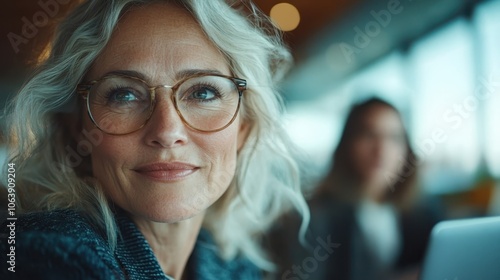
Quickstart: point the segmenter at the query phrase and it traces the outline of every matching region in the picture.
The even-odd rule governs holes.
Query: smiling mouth
[[[194,173],[200,169],[199,167],[189,164],[176,162],[169,162],[167,163],[155,163],[142,166],[133,170],[142,176],[143,176],[153,180],[160,181],[167,181],[165,182],[181,180],[190,175]]]

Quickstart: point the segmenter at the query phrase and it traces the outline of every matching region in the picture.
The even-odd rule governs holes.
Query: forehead
[[[130,8],[121,16],[113,37],[128,35],[139,36],[143,35],[155,37],[166,37],[180,34],[189,35],[197,35],[201,37],[205,37],[199,25],[191,14],[183,7],[170,3],[154,3]],[[189,32],[188,34],[184,34],[184,32]]]
[[[198,23],[186,9],[173,4],[157,3],[129,9],[120,19],[108,43],[95,62],[88,75],[97,78],[110,71],[121,70],[132,70],[141,72],[148,76],[158,76],[160,72],[172,77],[175,72],[190,69],[215,69],[229,75],[226,61],[219,49],[210,41]]]
[[[403,130],[403,126],[400,118],[398,113],[391,108],[387,106],[383,105],[374,105],[367,108],[362,117],[361,122],[365,129],[370,129],[386,131],[397,132]]]

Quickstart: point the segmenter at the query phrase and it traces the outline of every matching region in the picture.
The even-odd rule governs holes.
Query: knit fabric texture
[[[7,241],[10,229],[4,224],[1,229],[0,241],[2,269],[0,273],[0,279],[104,279],[108,280],[119,279],[173,279],[164,274],[149,244],[133,222],[124,213],[119,212],[115,217],[119,230],[117,247],[114,252],[110,249],[105,237],[105,233],[95,227],[80,213],[74,210],[67,209],[47,212],[31,213],[20,217],[15,221],[16,229],[15,244],[11,245]],[[242,257],[227,261],[220,257],[216,246],[209,232],[203,229],[199,233],[198,238],[185,270],[189,279],[202,280],[219,279],[262,279],[262,275],[258,268],[247,259]],[[15,272],[8,271],[8,255],[13,245],[15,249]]]

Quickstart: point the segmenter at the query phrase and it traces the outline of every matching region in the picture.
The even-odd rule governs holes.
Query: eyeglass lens
[[[96,125],[105,132],[116,134],[125,134],[136,130],[143,126],[151,116],[155,102],[152,98],[151,88],[141,80],[123,76],[110,76],[102,79],[92,86],[88,100],[88,105],[91,116]],[[238,89],[234,82],[226,77],[214,76],[191,77],[174,88],[173,97],[176,107],[181,117],[188,125],[196,129],[206,131],[218,130],[231,122],[238,108],[239,98]],[[158,101],[160,88],[157,87],[155,97]]]

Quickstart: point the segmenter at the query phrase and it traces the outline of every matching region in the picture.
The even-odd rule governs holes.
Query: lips
[[[180,162],[162,162],[160,163],[154,163],[143,165],[133,170],[141,175],[150,179],[162,181],[173,181],[180,180],[196,172],[200,168],[191,164]]]

